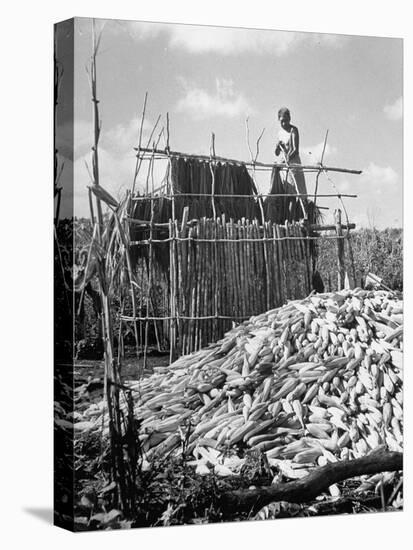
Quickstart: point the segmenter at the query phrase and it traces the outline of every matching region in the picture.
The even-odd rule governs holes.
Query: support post
[[[175,267],[175,236],[174,231],[175,229],[174,220],[170,220],[169,223],[170,255],[170,317],[171,315],[170,324],[170,364],[176,359],[176,290]]]
[[[344,253],[344,246],[343,233],[341,219],[341,210],[336,208],[335,212],[335,216],[337,239],[337,257],[338,279],[338,290],[342,290],[344,287],[345,274]]]

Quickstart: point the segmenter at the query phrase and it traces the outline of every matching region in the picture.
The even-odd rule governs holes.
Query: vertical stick
[[[209,236],[209,230],[208,219],[203,218],[204,224],[204,236],[205,242],[203,243],[204,249],[204,266],[203,273],[204,277],[203,284],[204,297],[203,308],[201,315],[208,317],[210,313],[210,284],[211,274],[210,243],[208,242]],[[203,322],[203,329],[201,333],[203,340],[207,345],[210,341],[210,319],[205,319]]]
[[[341,210],[336,208],[335,212],[335,216],[337,239],[337,258],[338,280],[338,291],[344,288],[345,269],[344,260],[344,241],[342,237],[343,235],[341,219]]]
[[[229,241],[230,250],[230,254],[232,266],[232,273],[233,295],[233,300],[232,304],[233,310],[233,316],[240,316],[240,305],[238,297],[239,287],[239,274],[238,251],[237,245],[235,242],[235,224],[231,218],[228,226],[230,242]]]
[[[252,309],[251,314],[255,315],[261,312],[262,287],[262,278],[260,275],[258,249],[259,242],[256,241],[257,237],[255,229],[255,225],[251,220],[246,220],[245,234],[247,249],[246,275]]]
[[[267,224],[264,219],[262,226],[263,226],[263,235],[264,239],[263,244],[263,253],[265,269],[265,286],[266,308],[267,312],[270,308],[270,302],[271,304],[270,295],[270,270],[268,258],[268,228]]]
[[[197,317],[196,324],[196,335],[194,345],[195,350],[199,349],[203,345],[202,338],[205,334],[206,320],[197,319],[204,315],[206,299],[205,295],[206,291],[206,281],[207,277],[206,270],[206,243],[199,240],[205,239],[205,218],[201,218],[198,222],[198,230],[197,263],[196,261],[197,269],[197,295],[195,316]]]
[[[211,141],[210,160],[209,165],[211,173],[212,180],[211,185],[211,202],[214,221],[216,218],[215,195],[215,135],[213,132],[211,136]],[[214,162],[214,168],[212,165]]]
[[[169,227],[170,269],[170,313],[171,317],[170,324],[170,364],[175,360],[176,350],[176,295],[175,272],[175,245],[174,225],[172,220],[169,220]]]
[[[242,222],[238,221],[237,225],[238,239],[239,239],[238,243],[238,257],[239,261],[240,281],[240,294],[243,298],[243,302],[242,304],[243,308],[242,315],[248,315],[249,306],[248,301],[246,298],[245,286],[244,265],[244,244],[242,240],[243,236],[242,226]]]
[[[281,301],[281,306],[286,302],[287,286],[287,277],[286,270],[285,253],[284,241],[280,240],[283,236],[283,226],[276,224],[273,226],[275,227],[277,242],[278,258],[280,279]]]
[[[180,243],[180,256],[179,261],[180,275],[179,291],[181,295],[181,300],[180,305],[181,309],[178,314],[181,316],[187,316],[188,292],[188,271],[189,267],[188,256],[189,245],[188,241],[181,240]],[[184,207],[182,219],[181,223],[180,236],[183,239],[187,238],[188,230],[187,221],[188,223],[189,207]],[[181,353],[185,355],[185,343],[187,332],[187,321],[180,319],[180,328],[181,332],[180,337]]]
[[[190,317],[188,331],[188,342],[187,353],[193,352],[194,346],[195,319],[194,318],[196,309],[197,291],[197,263],[199,256],[199,246],[197,238],[199,231],[199,222],[198,225],[190,229],[190,236],[193,238],[191,250],[190,279],[190,292],[191,306],[189,312]]]
[[[232,316],[233,314],[233,285],[232,262],[230,244],[227,240],[227,242],[223,243],[223,251],[225,270],[225,315]],[[229,239],[228,228],[228,224],[226,221],[224,214],[222,220],[222,225],[223,237],[225,240]]]
[[[192,323],[191,346],[191,351],[196,350],[199,344],[199,330],[200,320],[198,319],[202,305],[202,293],[201,289],[202,269],[202,244],[199,239],[203,238],[203,228],[202,219],[199,219],[194,229],[195,231],[195,255],[194,259],[193,296],[194,298],[191,316],[193,317]]]
[[[220,247],[219,249],[220,243],[218,242],[219,236],[219,231],[220,219],[218,216],[214,221],[212,225],[214,234],[214,241],[213,245],[214,251],[214,256],[215,260],[213,265],[214,277],[214,305],[215,327],[215,332],[214,341],[217,341],[219,338],[219,327],[220,323],[218,317],[219,316],[220,304],[220,253],[219,255]]]
[[[272,240],[268,242],[267,256],[268,264],[268,272],[269,282],[268,286],[270,297],[269,308],[273,308],[279,305],[280,300],[279,295],[279,284],[278,270],[277,247],[277,243],[275,239],[274,226],[269,222],[265,222],[267,237]]]
[[[152,242],[153,238],[153,231],[154,209],[154,204],[153,195],[151,194],[150,202],[151,212],[150,219],[150,223],[148,261],[148,280],[146,298],[146,309],[145,332],[144,354],[143,363],[143,369],[145,370],[147,367],[147,353],[148,345],[149,325],[150,321],[148,321],[149,314],[150,310],[150,303],[152,288],[152,281],[153,259],[153,246]]]
[[[352,245],[351,242],[350,229],[347,229],[346,235],[346,239],[348,248],[348,252],[350,263],[352,276],[351,274],[350,288],[354,289],[356,285],[356,273],[355,264]]]
[[[213,253],[212,264],[212,278],[213,284],[212,286],[213,296],[211,297],[213,301],[213,309],[215,318],[213,325],[214,328],[213,333],[213,341],[216,341],[218,338],[218,313],[219,291],[218,279],[219,275],[219,264],[218,245],[217,241],[218,227],[219,219],[215,218],[211,223],[211,235],[214,239],[214,241],[212,249]]]
[[[306,238],[310,236],[310,230],[308,225],[302,225],[303,239],[303,246],[305,266],[306,270],[306,274],[307,294],[311,293],[312,283],[312,266],[310,250],[310,239]]]
[[[262,275],[260,274],[259,263],[259,245],[260,243],[255,240],[257,238],[256,231],[256,219],[253,221],[247,221],[247,237],[249,240],[247,244],[248,250],[248,275],[253,315],[260,313],[262,292]]]
[[[138,174],[141,162],[140,157],[141,152],[142,136],[144,122],[147,102],[148,92],[146,92],[145,95],[142,113],[140,126],[139,133],[139,138],[136,157],[138,158],[136,163],[134,177],[132,187],[132,197],[134,194],[135,188]]]
[[[287,220],[284,225],[284,234],[285,238],[284,243],[284,247],[287,277],[286,276],[287,294],[287,300],[290,300],[292,297],[292,278],[291,263],[290,248],[289,233],[288,229],[289,225]]]
[[[176,351],[177,355],[182,355],[182,321],[181,317],[183,309],[182,305],[183,285],[184,283],[182,269],[183,264],[182,259],[182,246],[183,242],[178,238],[181,236],[177,220],[175,220],[174,229],[174,233],[177,238],[175,247],[176,253],[175,257],[176,265],[176,307],[177,329],[177,340]]]

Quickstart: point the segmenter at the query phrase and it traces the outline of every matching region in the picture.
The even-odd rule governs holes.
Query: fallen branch
[[[274,501],[284,501],[296,503],[309,502],[333,484],[350,478],[362,475],[370,475],[386,471],[398,471],[403,469],[403,455],[399,452],[388,452],[380,450],[358,459],[331,463],[319,468],[300,480],[247,490],[237,490],[224,493],[220,498],[220,507],[223,512],[237,511],[237,513],[251,511],[255,513],[262,507]]]

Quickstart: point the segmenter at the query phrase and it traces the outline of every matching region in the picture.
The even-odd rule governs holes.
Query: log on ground
[[[272,502],[281,501],[296,503],[302,503],[311,501],[335,483],[357,476],[374,474],[387,471],[398,471],[403,469],[403,455],[399,452],[390,452],[379,450],[359,459],[330,463],[317,469],[304,478],[290,482],[277,484],[267,487],[259,487],[248,490],[237,490],[224,493],[220,498],[220,507],[223,512],[237,510],[237,512],[248,511],[255,513],[262,507]]]

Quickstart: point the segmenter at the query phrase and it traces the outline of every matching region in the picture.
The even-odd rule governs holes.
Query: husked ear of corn
[[[264,453],[270,460],[289,461],[298,468],[308,468],[336,460],[357,458],[382,445],[401,452],[403,443],[403,302],[395,292],[356,289],[310,296],[303,300],[289,302],[285,306],[254,317],[229,331],[222,340],[204,350],[180,358],[176,362],[145,379],[128,383],[131,388],[140,391],[133,414],[142,421],[143,452],[148,459],[182,453],[181,437],[190,428],[188,452],[205,457],[204,473],[211,469],[225,475],[224,458],[229,446],[240,453],[250,449]],[[108,417],[100,418],[105,407],[93,405],[83,413],[82,420],[74,424],[76,437],[81,437],[86,432],[99,430],[102,424],[107,433]],[[338,490],[333,486],[329,492],[336,494]],[[127,404],[123,401],[122,406],[126,412]]]

